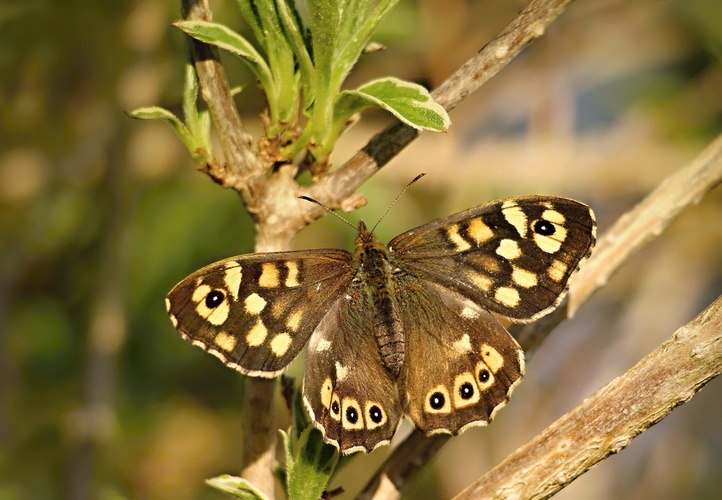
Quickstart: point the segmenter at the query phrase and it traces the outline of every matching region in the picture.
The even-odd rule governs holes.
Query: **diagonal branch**
[[[722,295],[692,321],[675,332],[673,336],[622,376],[618,377],[512,454],[456,497],[460,499],[485,498],[546,498],[554,494],[601,460],[624,449],[633,438],[668,415],[675,407],[687,401],[708,382],[722,372]]]
[[[432,92],[432,96],[449,112],[509,63],[528,45],[535,39],[543,35],[547,27],[560,15],[571,0],[532,0],[524,10],[497,36]],[[377,172],[401,151],[419,136],[420,132],[406,125],[398,123],[389,127],[372,138],[364,147],[342,166],[302,193],[335,209],[364,182]],[[317,206],[310,206],[309,209],[315,218],[323,214],[323,209]]]

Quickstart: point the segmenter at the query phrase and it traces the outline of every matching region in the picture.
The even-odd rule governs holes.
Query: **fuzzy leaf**
[[[242,58],[260,81],[268,94],[273,87],[271,72],[263,56],[242,36],[224,25],[206,21],[177,21],[174,25],[195,39],[228,51]]]
[[[320,498],[331,478],[339,458],[338,449],[323,442],[322,433],[311,424],[299,435],[297,442],[291,433],[282,433],[286,447],[288,497],[292,499]]]
[[[337,98],[334,108],[334,123],[335,127],[341,127],[351,115],[371,106],[377,106],[390,112],[403,122],[415,128],[439,131],[446,131],[450,124],[450,118],[442,106],[435,102],[428,91],[420,85],[390,77],[371,81],[355,90],[342,92]]]
[[[245,479],[238,477],[225,474],[206,480],[206,484],[218,490],[244,500],[268,500],[268,497],[251,483]]]

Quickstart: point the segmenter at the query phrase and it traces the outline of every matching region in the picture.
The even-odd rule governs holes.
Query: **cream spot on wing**
[[[169,314],[170,319],[175,329],[176,328],[178,327],[178,321],[175,315],[171,314]]]
[[[170,312],[171,304],[170,300],[166,297],[165,299],[165,303],[166,309],[169,313]]]
[[[494,232],[484,223],[482,219],[477,217],[468,222],[468,227],[467,232],[469,236],[477,245],[481,245],[490,239],[494,237]]]
[[[193,293],[192,298],[193,303],[199,303],[205,300],[205,297],[210,293],[212,289],[210,286],[204,284],[196,287]]]
[[[221,331],[215,336],[214,341],[214,345],[227,352],[231,352],[235,348],[237,340],[232,336],[225,332]]]
[[[561,213],[557,211],[552,209],[545,210],[542,216],[543,219],[558,225],[563,225],[566,221],[565,216]]]
[[[277,334],[271,339],[270,343],[271,351],[278,357],[285,355],[289,348],[292,342],[292,339],[290,335],[284,332]]]
[[[264,343],[268,333],[267,329],[261,320],[259,319],[249,331],[246,337],[246,341],[249,346],[258,346]]]
[[[298,331],[302,317],[301,311],[295,311],[289,315],[286,321],[286,326],[291,330],[295,332]]]
[[[504,365],[504,360],[502,355],[493,347],[487,344],[482,344],[480,352],[485,364],[490,368],[493,373],[497,373]]]
[[[468,371],[457,376],[454,382],[453,400],[455,408],[460,408],[477,403],[480,399],[480,391],[479,391],[473,374]]]
[[[461,312],[461,316],[467,319],[475,319],[479,316],[479,312],[475,309],[467,306],[463,308]]]
[[[279,270],[276,263],[271,262],[262,263],[262,271],[260,276],[258,279],[258,286],[265,288],[275,288],[280,285],[279,274]]]
[[[507,201],[502,206],[502,211],[506,220],[514,227],[522,238],[526,237],[527,231],[527,217],[521,208],[513,202]]]
[[[349,371],[348,367],[342,365],[340,362],[336,361],[335,365],[336,371],[336,377],[338,381],[343,381],[348,376],[349,372]]]
[[[203,301],[199,304],[197,309],[202,308],[209,314],[206,315],[202,314],[206,319],[210,323],[217,326],[222,325],[228,318],[230,311],[230,307],[227,299],[224,299],[218,306],[212,309],[208,308]]]
[[[537,285],[537,275],[533,272],[514,266],[512,274],[512,280],[518,285],[524,288],[531,288]]]
[[[558,252],[567,236],[567,230],[562,226],[554,224],[555,232],[550,236],[546,236],[536,233],[534,235],[534,240],[538,247],[544,252],[552,254]]]
[[[328,409],[330,408],[331,401],[333,393],[333,385],[331,379],[327,377],[324,381],[321,388],[320,395],[321,404]]]
[[[496,251],[497,254],[502,257],[509,260],[513,260],[521,256],[522,253],[517,242],[513,240],[509,239],[502,239]]]
[[[568,269],[568,265],[561,261],[555,260],[547,271],[548,276],[553,280],[557,282],[561,282],[564,278]]]
[[[488,276],[484,274],[476,272],[471,271],[466,273],[467,276],[471,283],[483,291],[488,292],[492,288],[493,284],[493,280]]]
[[[460,354],[467,354],[472,351],[472,348],[469,335],[465,333],[462,338],[456,341],[452,344],[453,348]]]
[[[299,270],[297,262],[293,261],[287,261],[286,265],[288,272],[285,282],[285,287],[295,287],[299,286],[298,278]]]
[[[331,346],[331,342],[325,339],[320,339],[317,344],[316,347],[316,352],[323,352],[329,350]]]
[[[224,282],[227,288],[233,296],[234,300],[238,300],[238,295],[242,279],[242,267],[236,262],[230,262],[226,264],[226,269],[224,273]]]
[[[447,227],[447,236],[451,242],[455,245],[457,251],[462,252],[470,249],[471,245],[459,234],[459,227],[457,223]]]
[[[265,307],[267,303],[261,296],[254,292],[247,297],[244,302],[246,312],[252,315],[258,315]]]
[[[505,306],[512,308],[517,306],[520,301],[520,297],[519,293],[516,289],[509,287],[499,287],[496,291],[494,296],[496,301]]]

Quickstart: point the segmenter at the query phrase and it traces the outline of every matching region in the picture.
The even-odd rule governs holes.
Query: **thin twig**
[[[692,321],[675,332],[673,336],[622,376],[618,377],[512,454],[456,497],[457,499],[498,498],[548,498],[601,460],[624,449],[633,438],[666,416],[677,406],[687,401],[708,382],[722,372],[722,295]]]

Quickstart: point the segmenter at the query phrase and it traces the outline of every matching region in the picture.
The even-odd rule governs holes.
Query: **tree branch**
[[[687,401],[710,380],[722,373],[722,295],[695,319],[675,332],[673,336],[622,376],[617,378],[553,424],[457,496],[458,499],[485,498],[546,498],[554,494],[601,460],[624,449],[633,438],[666,416],[677,406]]]
[[[561,13],[572,0],[532,0],[524,10],[497,36],[432,92],[432,96],[449,112],[509,63],[533,40],[543,35],[546,29]],[[419,136],[421,132],[398,122],[375,136],[355,155],[342,166],[332,172],[325,178],[302,192],[313,198],[332,208],[341,207],[341,202]],[[316,205],[309,208],[315,219],[323,214],[323,210]]]

